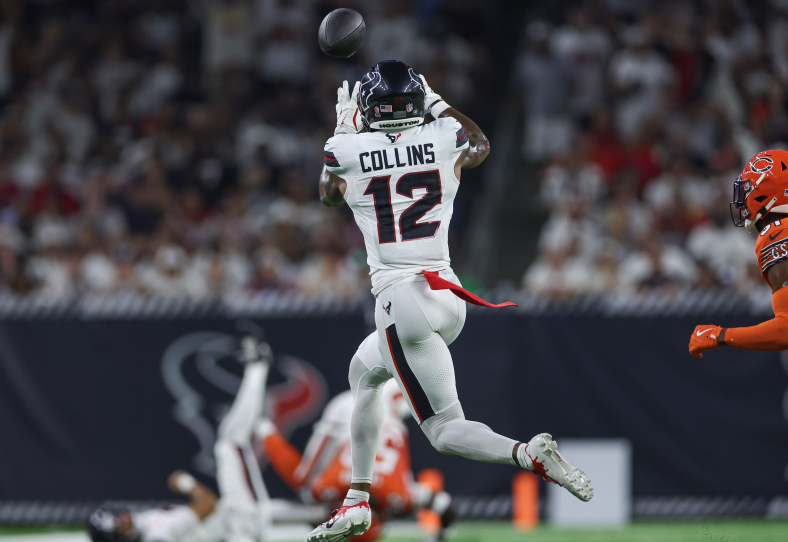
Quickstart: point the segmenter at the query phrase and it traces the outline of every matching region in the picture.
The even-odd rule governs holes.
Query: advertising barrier
[[[538,432],[551,432],[560,445],[561,438],[626,438],[632,445],[633,491],[636,498],[702,496],[771,498],[788,492],[788,364],[780,355],[721,349],[698,360],[687,354],[687,343],[696,323],[755,324],[760,317],[741,315],[653,316],[647,317],[473,309],[459,338],[452,346],[459,394],[466,416],[511,437],[526,440]],[[183,467],[212,484],[214,429],[228,407],[240,381],[241,367],[231,358],[236,346],[236,317],[209,311],[197,314],[120,318],[68,316],[27,318],[6,316],[0,323],[0,501],[69,501],[170,499],[165,484],[167,473]],[[266,399],[266,411],[293,442],[302,447],[327,398],[347,388],[347,366],[357,346],[370,330],[362,310],[252,318],[263,329],[277,356]],[[461,495],[507,495],[515,468],[477,463],[435,452],[412,419],[409,423],[414,470],[433,466],[443,470],[448,491]],[[264,472],[272,497],[292,496],[268,469]]]

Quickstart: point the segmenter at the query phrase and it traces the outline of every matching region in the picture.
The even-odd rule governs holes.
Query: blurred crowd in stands
[[[524,31],[526,45],[516,64],[516,75],[526,114],[523,147],[524,156],[541,167],[541,202],[551,213],[540,233],[538,258],[523,276],[523,286],[530,292],[560,299],[583,294],[610,293],[633,295],[661,292],[676,294],[691,288],[727,287],[746,294],[764,288],[754,253],[755,238],[731,224],[728,207],[733,182],[751,155],[768,148],[788,148],[788,118],[785,88],[788,83],[788,4],[785,0],[692,2],[666,0],[655,2],[606,0],[581,3],[569,8],[561,25],[532,20]]]
[[[375,61],[395,57],[413,65],[451,104],[475,117],[481,103],[494,110],[487,85],[507,77],[490,75],[491,49],[477,29],[484,5],[464,0],[357,0],[370,31],[359,54],[348,60],[330,60],[317,48],[316,29],[326,12],[354,2],[317,0],[0,0],[0,292],[58,299],[129,292],[168,298],[200,300],[295,292],[309,296],[336,295],[351,301],[368,296],[369,284],[363,240],[348,209],[326,210],[316,198],[321,148],[334,126],[336,89],[344,79],[355,82]],[[511,76],[521,92],[525,116],[522,152],[541,171],[540,199],[551,215],[539,234],[539,254],[522,279],[527,292],[562,299],[580,294],[678,292],[691,288],[728,287],[746,293],[762,287],[750,235],[731,225],[728,211],[732,182],[750,156],[765,148],[788,147],[788,0],[653,1],[599,0],[570,4],[562,19],[528,21]]]
[[[454,105],[464,109],[474,97],[474,78],[485,65],[486,45],[463,37],[477,20],[478,3],[392,0],[359,0],[356,6],[376,32],[368,32],[363,50],[350,60],[331,60],[317,47],[317,29],[322,17],[332,9],[354,3],[307,0],[0,0],[0,292],[60,299],[131,292],[165,298],[201,300],[254,296],[274,291],[297,292],[308,296],[335,295],[351,301],[369,293],[369,280],[362,237],[347,209],[329,211],[316,199],[322,147],[334,128],[336,89],[344,79],[355,82],[376,61],[395,57],[413,65]]]

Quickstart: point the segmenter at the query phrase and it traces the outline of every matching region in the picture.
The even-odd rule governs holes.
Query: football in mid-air
[[[324,18],[320,26],[318,36],[319,45],[323,52],[332,57],[339,58],[346,58],[352,56],[362,44],[365,36],[365,23],[363,18],[357,11],[346,8],[341,8],[332,11]]]

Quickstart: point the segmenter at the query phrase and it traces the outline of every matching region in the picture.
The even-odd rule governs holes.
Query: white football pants
[[[435,449],[445,454],[458,455],[477,461],[517,465],[511,454],[517,442],[495,433],[486,425],[465,419],[457,393],[453,363],[448,347],[458,336],[465,322],[466,310],[464,302],[448,290],[432,291],[422,275],[395,284],[378,293],[375,310],[376,332],[364,341],[351,362],[349,380],[356,400],[351,425],[352,483],[371,483],[378,441],[383,421],[382,386],[388,378],[394,377],[408,403],[412,414]],[[459,285],[459,281],[449,269],[439,274],[443,278]],[[376,338],[378,349],[373,348]]]
[[[264,539],[269,522],[269,498],[251,444],[254,426],[262,412],[265,388],[269,368],[268,364],[259,362],[246,365],[242,382],[232,406],[230,410],[220,424],[214,450],[217,467],[217,481],[220,492],[220,505],[226,529],[225,541],[229,542],[253,542]]]

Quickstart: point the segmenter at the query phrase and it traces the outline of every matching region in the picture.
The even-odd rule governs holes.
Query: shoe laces
[[[339,508],[335,509],[329,514],[324,514],[331,519],[332,519],[339,515],[345,511],[352,507],[353,506],[344,506],[344,505]],[[355,506],[357,505],[352,505]]]

